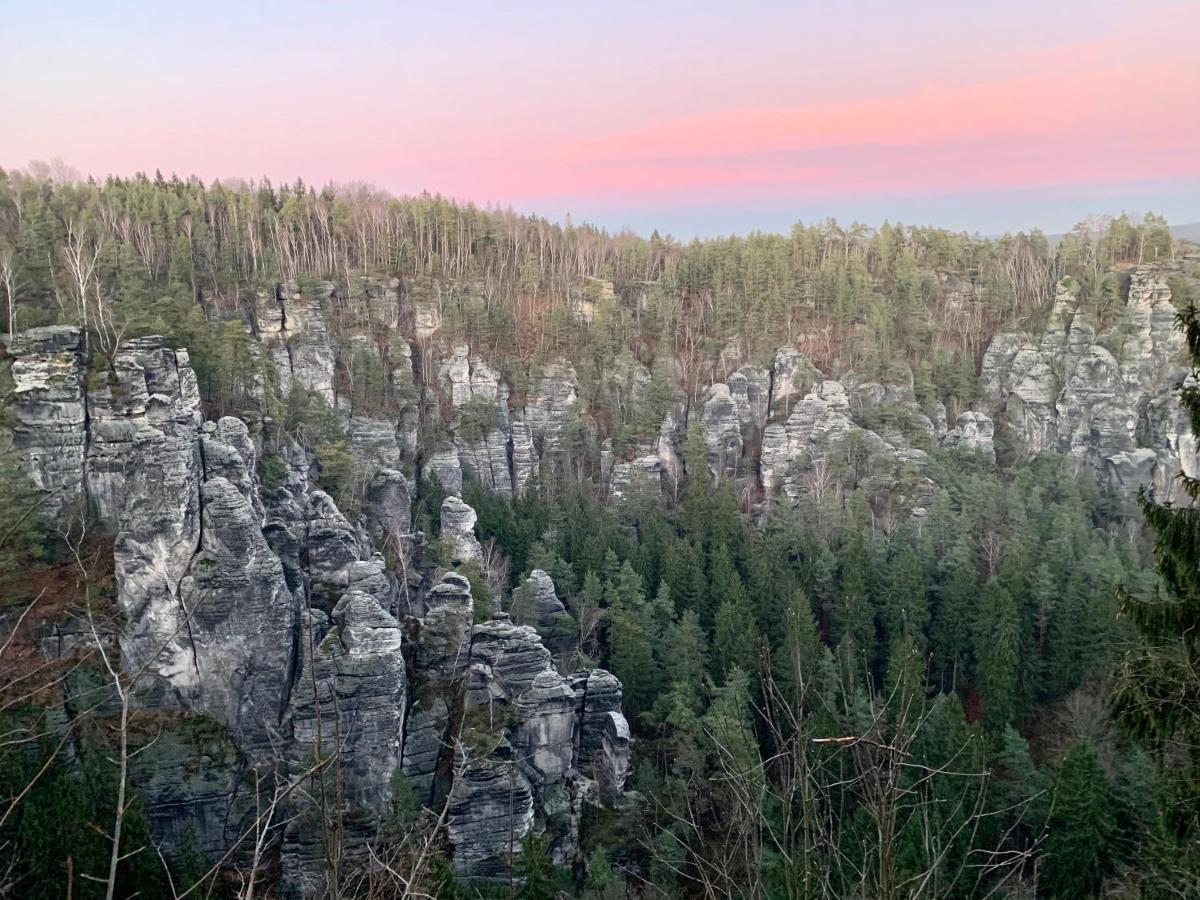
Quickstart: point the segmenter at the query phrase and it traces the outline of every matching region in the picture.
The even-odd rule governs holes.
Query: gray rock
[[[523,624],[534,625],[545,645],[556,658],[575,649],[577,645],[578,627],[556,592],[554,582],[544,570],[534,569],[514,598],[513,616]]]
[[[355,590],[346,592],[334,609],[331,628],[319,610],[306,614],[300,637],[300,665],[289,711],[294,737],[290,748],[294,769],[303,772],[317,759],[338,750],[338,791],[335,799],[343,859],[348,863],[365,860],[368,844],[378,838],[383,822],[392,810],[394,779],[402,765],[402,732],[408,695],[400,625],[371,596]],[[322,896],[327,869],[321,837],[319,791],[312,790],[289,797],[290,820],[284,836],[283,872],[291,892],[305,896]]]
[[[1173,476],[1177,471],[1197,468],[1194,445],[1179,415],[1176,389],[1183,378],[1183,336],[1174,329],[1176,313],[1162,266],[1146,265],[1131,271],[1129,297],[1118,324],[1099,333],[1080,308],[1075,291],[1060,283],[1045,331],[1038,339],[1009,334],[996,335],[985,354],[981,376],[985,396],[995,413],[1004,417],[1026,456],[1053,449],[1087,465],[1119,491],[1130,492],[1150,484],[1160,499],[1177,500],[1180,488]],[[1156,458],[1152,466],[1139,450],[1152,450]]]
[[[456,573],[447,573],[428,594],[413,661],[415,688],[412,708],[407,725],[404,748],[404,770],[419,801],[428,804],[432,802],[434,776],[441,764],[448,768],[452,743],[450,710],[459,705],[469,658],[473,618],[473,602],[468,581]]]
[[[606,796],[612,799],[623,791],[632,759],[632,744],[628,723],[621,710],[623,692],[621,683],[613,674],[601,669],[572,674],[571,679],[579,712],[577,766],[582,773],[596,781]]]
[[[701,414],[701,422],[706,448],[706,458],[710,475],[715,478],[734,474],[742,456],[743,440],[738,407],[727,384],[715,383],[708,390]]]
[[[513,762],[489,758],[467,762],[460,778],[456,779],[450,794],[447,829],[449,840],[454,849],[453,869],[456,876],[466,879],[501,879],[517,868],[522,840],[531,829],[534,821],[533,791],[526,777]]]
[[[577,377],[573,368],[563,360],[546,366],[533,380],[533,388],[526,403],[524,419],[529,428],[534,444],[542,458],[560,453],[562,431],[567,418],[572,415],[577,404]]]
[[[368,540],[349,523],[328,495],[320,491],[310,493],[312,512],[303,534],[307,559],[308,603],[329,613],[347,590],[360,590],[372,595],[385,609],[391,605],[391,589],[382,557],[373,551]]]
[[[455,446],[442,446],[434,448],[425,459],[424,471],[425,475],[440,484],[447,493],[457,496],[461,494],[463,479],[459,454]]]
[[[256,306],[257,331],[276,369],[280,393],[286,397],[294,383],[319,395],[332,406],[335,402],[333,379],[335,355],[323,308],[335,292],[334,284],[319,281],[308,291],[302,291],[298,282],[290,281],[277,287],[273,293],[259,293]]]
[[[80,330],[74,326],[53,326],[33,329],[7,337],[7,351],[13,358],[11,369],[14,385],[11,407],[13,419],[12,444],[33,484],[47,495],[43,505],[45,520],[54,521],[66,510],[79,507],[86,491],[83,483],[84,461],[87,440]]]
[[[187,616],[183,633],[193,656],[199,704],[230,730],[242,750],[255,762],[267,761],[282,742],[280,728],[287,702],[291,656],[300,610],[285,580],[282,565],[267,543],[249,499],[230,481],[219,476],[208,479],[201,489],[203,530],[201,544],[179,588],[179,601]]]
[[[396,428],[392,423],[378,419],[356,416],[349,419],[347,423],[347,439],[349,451],[366,467],[368,477],[380,468],[397,469],[401,467],[401,448],[397,438]]]
[[[456,566],[471,560],[482,561],[482,550],[474,532],[477,517],[473,508],[455,496],[449,496],[443,502],[440,515],[442,537],[449,542],[453,553],[452,564]]]
[[[994,424],[990,418],[983,413],[968,411],[959,415],[953,428],[942,437],[941,446],[948,448],[963,447],[981,453],[994,462],[995,458],[994,438]]]
[[[771,416],[781,416],[785,418],[790,414],[793,402],[805,396],[810,390],[807,382],[820,379],[820,374],[800,351],[789,345],[776,350],[771,369],[771,382],[769,410]]]
[[[383,540],[394,539],[410,533],[411,529],[411,521],[413,497],[412,488],[407,478],[400,471],[384,468],[379,470],[368,484],[366,490],[366,500],[373,519],[378,524]]]

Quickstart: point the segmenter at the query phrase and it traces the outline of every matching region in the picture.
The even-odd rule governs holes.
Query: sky
[[[1159,212],[1178,224],[1200,218],[1200,0],[884,0],[513,2],[141,2],[0,0],[0,167],[13,168],[58,157],[84,173],[128,175],[138,171],[311,183],[367,181],[398,194],[425,191],[547,216],[689,237],[788,228],[795,222],[824,220],[933,224],[988,234],[1033,227],[1062,232],[1089,213]]]

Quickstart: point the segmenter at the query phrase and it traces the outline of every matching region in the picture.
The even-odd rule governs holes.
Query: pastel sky
[[[1060,231],[1088,213],[1157,210],[1178,223],[1200,220],[1200,0],[889,0],[506,2],[144,2],[0,0],[0,167],[59,157],[84,172],[130,174],[139,170],[321,182],[367,180],[399,194],[424,190],[546,215],[683,236],[780,229],[797,220],[907,221],[992,233],[1031,226]]]

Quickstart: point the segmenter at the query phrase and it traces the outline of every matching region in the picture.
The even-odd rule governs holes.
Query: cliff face
[[[449,804],[446,822],[458,872],[467,877],[498,877],[509,870],[511,840],[534,828],[549,835],[563,863],[577,847],[579,819],[561,816],[562,794],[599,803],[619,794],[629,762],[628,728],[620,714],[620,684],[609,691],[608,711],[615,720],[603,734],[582,724],[598,703],[572,686],[608,673],[560,675],[536,630],[498,620],[476,622],[468,581],[451,572],[426,594],[396,580],[370,536],[410,538],[411,490],[398,458],[357,450],[372,472],[365,518],[352,522],[310,479],[308,455],[292,444],[273,449],[285,467],[268,490],[257,473],[262,437],[236,417],[203,422],[196,382],[185,351],[165,348],[156,337],[128,341],[119,348],[103,378],[87,380],[77,331],[67,328],[29,332],[10,341],[16,387],[14,444],[34,480],[54,500],[53,515],[69,520],[86,503],[114,542],[120,657],[139,714],[163,717],[165,737],[130,770],[157,837],[168,851],[191,839],[213,858],[221,857],[254,818],[260,791],[326,777],[320,766],[336,766],[340,859],[364,862],[393,812],[397,778],[406,775],[423,804]],[[296,789],[274,810],[268,853],[278,859],[286,894],[321,895],[327,873],[327,830],[308,790]],[[459,562],[480,559],[473,509],[451,496],[443,509],[444,529]],[[516,784],[524,802],[498,818],[493,812],[510,799],[496,772]]]

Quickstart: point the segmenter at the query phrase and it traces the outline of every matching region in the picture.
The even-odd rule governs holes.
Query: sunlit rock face
[[[1021,451],[1028,455],[1055,450],[1090,467],[1113,487],[1128,494],[1149,486],[1160,500],[1178,500],[1177,472],[1197,472],[1196,448],[1179,406],[1177,390],[1184,377],[1184,337],[1175,327],[1177,314],[1162,266],[1138,266],[1131,271],[1128,298],[1116,321],[1101,329],[1081,305],[1077,290],[1065,282],[1058,285],[1052,311],[1041,335],[999,334],[991,342],[982,363],[981,382],[988,404],[1013,432]]]

